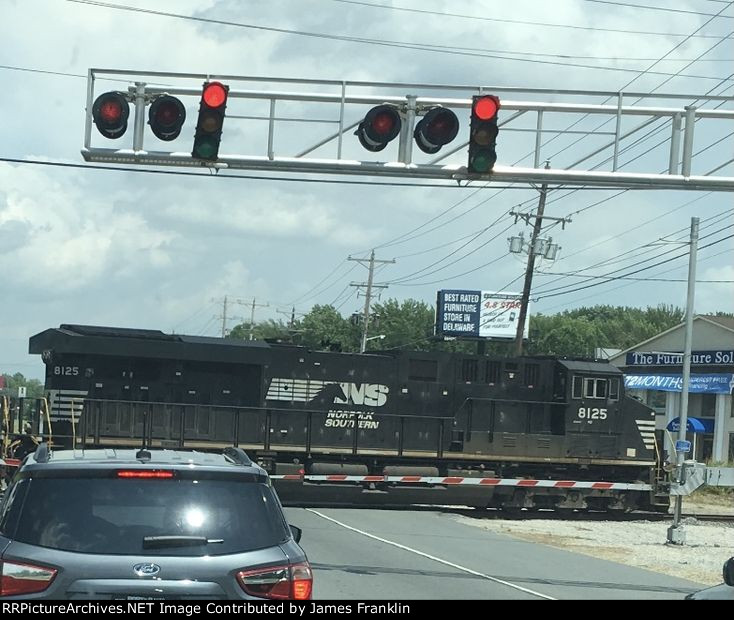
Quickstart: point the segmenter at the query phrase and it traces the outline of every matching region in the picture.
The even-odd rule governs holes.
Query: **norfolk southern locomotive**
[[[356,503],[456,503],[512,508],[557,508],[631,509],[665,503],[659,483],[653,410],[625,394],[621,371],[604,361],[530,357],[505,358],[436,352],[391,351],[363,354],[312,351],[301,346],[166,334],[160,331],[68,325],[38,333],[30,339],[30,353],[40,354],[46,366],[47,401],[54,442],[106,447],[146,445],[176,448],[217,449],[234,444],[245,449],[273,474],[284,501],[311,500]]]

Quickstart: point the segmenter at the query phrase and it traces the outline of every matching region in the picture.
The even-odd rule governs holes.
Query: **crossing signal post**
[[[498,132],[497,117],[500,106],[500,99],[493,95],[481,95],[472,97],[468,166],[468,172],[483,174],[491,172],[497,159],[495,148]]]
[[[221,138],[223,121],[224,119],[229,87],[218,82],[207,82],[203,87],[192,153],[193,158],[210,161],[217,160]]]
[[[126,131],[129,114],[129,104],[123,95],[119,92],[111,91],[98,96],[93,105],[92,112],[93,121],[96,125],[99,132],[105,137],[109,139],[116,139],[121,137]]]

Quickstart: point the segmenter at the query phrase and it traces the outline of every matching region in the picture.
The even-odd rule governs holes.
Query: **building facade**
[[[688,412],[689,424],[687,438],[693,443],[692,452],[686,456],[702,462],[734,462],[734,406],[732,396],[734,388],[734,317],[694,316]],[[656,433],[669,459],[674,459],[674,445],[677,438],[677,419],[680,415],[685,324],[682,323],[670,329],[613,356],[609,360],[624,372],[627,391],[658,411],[656,421]]]

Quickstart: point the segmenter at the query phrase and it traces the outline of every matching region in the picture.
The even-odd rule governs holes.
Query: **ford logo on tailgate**
[[[152,563],[141,563],[135,565],[133,569],[136,575],[143,577],[144,576],[153,576],[158,574],[160,570],[160,566],[156,564]]]

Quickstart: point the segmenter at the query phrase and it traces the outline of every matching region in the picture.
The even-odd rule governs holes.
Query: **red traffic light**
[[[228,94],[228,87],[218,82],[211,82],[205,85],[202,95],[202,99],[205,104],[211,108],[218,108],[226,103]]]
[[[430,109],[416,126],[414,133],[414,137],[419,148],[423,151],[430,154],[438,152],[442,146],[452,141],[457,135],[459,128],[459,121],[455,114],[450,110],[439,106]]]
[[[125,132],[127,128],[127,122],[129,115],[129,105],[123,94],[113,91],[100,95],[95,101],[93,105],[92,112],[93,120],[101,134],[105,137],[111,139],[116,139],[122,136]]]
[[[486,95],[488,96],[475,97],[473,102],[472,113],[477,119],[484,121],[492,119],[497,113],[500,107],[500,101],[498,97],[491,95]]]
[[[468,160],[467,170],[471,173],[486,174],[492,172],[497,156],[495,148],[498,134],[498,112],[500,108],[500,99],[493,95],[477,95],[472,98]]]
[[[151,105],[149,112],[149,124],[154,134],[160,139],[164,141],[171,141],[178,137],[186,117],[185,107],[180,100],[172,96],[164,95],[156,99]]]
[[[355,134],[357,135],[362,146],[368,150],[375,152],[383,150],[391,140],[399,135],[401,127],[401,119],[396,107],[389,105],[380,105],[370,110],[360,124]]]
[[[217,161],[229,87],[218,82],[209,82],[204,84],[201,98],[192,154],[193,158],[209,161]]]

